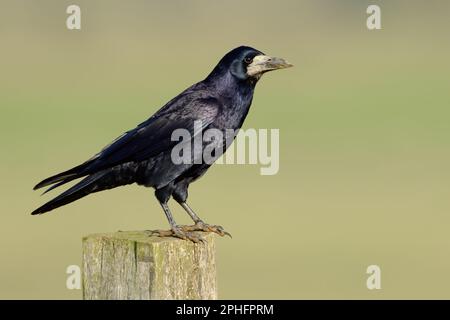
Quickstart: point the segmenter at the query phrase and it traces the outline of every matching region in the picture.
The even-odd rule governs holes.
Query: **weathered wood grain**
[[[83,237],[83,299],[137,299],[141,300],[156,299],[217,299],[217,290],[214,235],[201,233],[206,243],[195,244],[189,241],[172,238],[149,237],[145,232],[115,232],[117,233],[95,234]]]

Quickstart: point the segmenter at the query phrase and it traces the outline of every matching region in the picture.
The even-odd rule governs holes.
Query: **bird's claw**
[[[184,228],[179,227],[175,227],[169,230],[151,230],[145,231],[150,234],[148,235],[150,236],[167,237],[175,237],[183,240],[187,240],[191,241],[195,243],[205,243],[206,241],[204,238],[193,232],[182,229]]]
[[[195,224],[190,226],[181,226],[181,229],[187,232],[198,231],[208,232],[212,232],[217,234],[223,237],[224,236],[226,235],[232,238],[231,234],[229,232],[225,231],[223,227],[218,225],[210,225],[205,223],[201,221],[200,221]]]

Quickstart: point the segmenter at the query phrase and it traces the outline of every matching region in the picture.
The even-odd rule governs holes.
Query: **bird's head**
[[[213,71],[212,74],[222,73],[228,71],[236,78],[240,80],[249,80],[252,82],[256,82],[265,72],[286,68],[294,66],[281,58],[273,57],[266,55],[260,51],[250,47],[244,46],[240,46],[240,47],[233,49],[224,56]]]

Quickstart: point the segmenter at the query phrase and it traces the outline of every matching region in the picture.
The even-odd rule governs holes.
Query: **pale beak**
[[[291,67],[294,66],[281,58],[267,56],[265,55],[258,55],[253,58],[252,63],[247,66],[247,74],[250,76],[255,76],[263,73],[269,71]]]

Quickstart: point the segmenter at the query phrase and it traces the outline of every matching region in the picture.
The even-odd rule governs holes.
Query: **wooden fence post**
[[[142,300],[155,299],[217,299],[217,289],[214,235],[201,233],[206,243],[195,244],[189,241],[172,238],[149,237],[145,232],[121,232],[89,235],[83,238],[83,299],[138,299]]]

